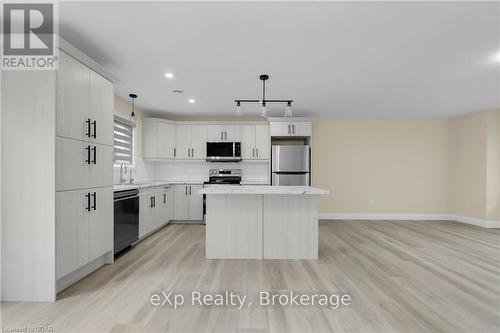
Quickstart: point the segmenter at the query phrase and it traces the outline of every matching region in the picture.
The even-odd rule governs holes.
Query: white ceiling
[[[460,114],[487,108],[500,108],[500,2],[349,2],[231,2],[62,2],[59,7],[61,36],[100,63],[121,80],[116,86],[117,94],[126,98],[130,92],[138,93],[137,105],[157,115],[182,117],[199,116],[229,116],[234,114],[234,98],[259,98],[261,94],[260,73],[270,74],[267,88],[268,98],[294,98],[294,115],[309,116],[431,116]],[[244,105],[242,110],[248,115],[258,115],[258,108]],[[283,106],[269,110],[271,116],[282,116]],[[164,72],[174,72],[175,80],[165,79]],[[171,93],[174,89],[185,90],[182,95]],[[196,98],[196,104],[188,104],[188,98]]]

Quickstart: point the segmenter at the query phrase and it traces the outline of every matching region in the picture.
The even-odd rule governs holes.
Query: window
[[[114,136],[113,140],[114,154],[114,164],[120,164],[125,161],[128,165],[133,163],[133,123],[129,120],[121,116],[115,115],[114,120]]]

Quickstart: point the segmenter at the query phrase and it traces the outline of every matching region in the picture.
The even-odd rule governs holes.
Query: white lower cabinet
[[[202,185],[192,185],[186,184],[184,185],[175,185],[175,210],[174,220],[185,221],[201,221],[203,218],[203,194],[198,194],[198,190],[202,189]]]
[[[57,278],[61,278],[96,258],[105,254],[113,249],[113,187],[104,187],[70,191],[56,192],[56,272]]]
[[[168,188],[162,187],[151,190],[147,190],[140,194],[139,203],[139,239],[169,222],[173,218],[174,202],[173,187]]]

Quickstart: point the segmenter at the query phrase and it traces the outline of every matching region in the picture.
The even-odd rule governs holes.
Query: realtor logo
[[[50,69],[48,70],[56,69],[55,66],[57,58],[55,54],[57,50],[56,45],[55,3],[3,3],[3,48],[2,69],[31,70]]]

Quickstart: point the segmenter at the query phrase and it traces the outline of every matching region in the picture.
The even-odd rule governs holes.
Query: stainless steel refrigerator
[[[310,186],[310,147],[307,145],[276,145],[272,147],[272,164],[271,168],[272,172],[271,182],[273,186]]]

